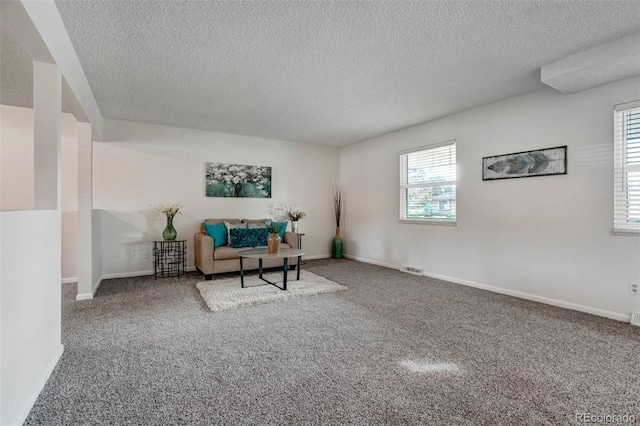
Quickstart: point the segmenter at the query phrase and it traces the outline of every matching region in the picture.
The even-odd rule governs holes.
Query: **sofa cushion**
[[[223,246],[215,249],[214,254],[214,260],[223,260],[238,259],[239,257],[238,253],[242,250],[246,250],[246,248],[234,248],[230,246]]]
[[[240,228],[247,228],[247,227],[246,223],[230,223],[226,221],[224,222],[227,232],[227,245],[231,245],[231,241],[230,232],[231,229]]]
[[[227,233],[225,224],[223,222],[214,225],[207,223],[203,223],[203,227],[205,228],[207,234],[213,238],[214,242],[214,248],[222,246],[227,245]]]
[[[246,228],[248,229],[236,228],[230,229],[230,246],[234,248],[266,246],[269,234],[265,226],[261,228]]]
[[[214,260],[228,260],[239,259],[239,253],[243,250],[247,250],[247,248],[234,248],[230,246],[222,246],[215,249],[214,254]],[[281,249],[290,248],[290,244],[282,243],[281,245]]]

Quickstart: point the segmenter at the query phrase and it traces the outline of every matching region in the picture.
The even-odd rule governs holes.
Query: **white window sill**
[[[457,221],[449,221],[429,219],[400,219],[398,222],[402,224],[408,224],[431,225],[436,225],[453,226],[457,226]]]
[[[640,236],[640,230],[630,230],[618,229],[614,229],[610,231],[612,235],[625,236]]]

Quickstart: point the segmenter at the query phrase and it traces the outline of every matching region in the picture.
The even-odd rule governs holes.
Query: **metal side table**
[[[186,240],[155,240],[153,249],[154,265],[154,278],[180,277],[184,275],[186,266]]]

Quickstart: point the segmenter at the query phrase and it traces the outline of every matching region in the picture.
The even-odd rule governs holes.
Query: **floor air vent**
[[[631,316],[631,324],[633,325],[640,326],[640,312],[633,312]]]
[[[422,275],[424,270],[425,269],[417,267],[405,265],[400,268],[400,271],[413,274],[416,275]]]

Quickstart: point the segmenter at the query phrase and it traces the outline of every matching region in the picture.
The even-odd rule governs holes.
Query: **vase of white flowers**
[[[166,216],[167,220],[167,224],[162,234],[164,240],[170,241],[175,240],[177,236],[177,232],[173,225],[173,220],[176,214],[180,213],[182,207],[180,203],[175,203],[173,204],[163,204],[156,207],[155,206],[155,210],[162,213]]]

